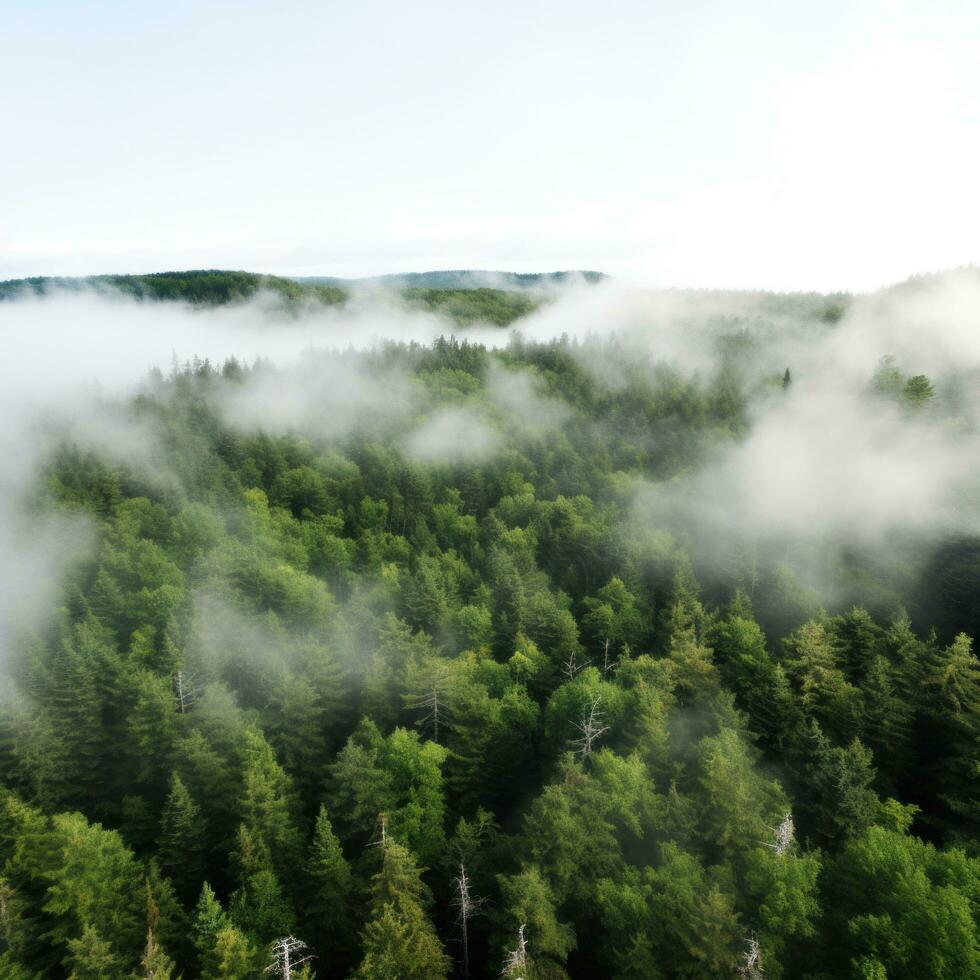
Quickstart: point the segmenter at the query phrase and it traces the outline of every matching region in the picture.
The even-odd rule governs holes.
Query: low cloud
[[[484,461],[494,454],[500,443],[499,436],[482,417],[471,408],[453,408],[439,409],[419,427],[408,436],[404,447],[407,455],[418,462],[431,464],[438,463],[470,463]]]
[[[267,296],[236,306],[203,309],[85,292],[22,299],[0,305],[6,353],[0,368],[0,453],[0,645],[49,605],[63,562],[91,539],[84,519],[53,517],[45,529],[26,531],[23,505],[55,440],[65,438],[174,489],[152,430],[119,405],[157,368],[164,371],[193,359],[263,361],[241,381],[224,381],[216,406],[227,422],[244,431],[294,432],[320,440],[340,440],[362,427],[383,427],[408,457],[422,464],[482,462],[512,443],[549,437],[576,423],[576,412],[560,391],[549,390],[546,372],[508,366],[507,354],[491,359],[481,387],[451,405],[435,405],[421,380],[385,366],[382,346],[389,341],[426,343],[449,334],[504,349],[516,334],[527,343],[569,337],[568,353],[610,394],[655,376],[665,364],[677,376],[704,385],[730,370],[746,399],[746,431],[735,439],[719,441],[700,468],[663,483],[647,483],[636,496],[635,519],[683,534],[710,560],[746,536],[805,544],[811,553],[825,543],[850,540],[878,548],[897,530],[937,538],[948,533],[980,533],[980,329],[980,274],[969,270],[852,299],[838,323],[819,296],[784,301],[759,294],[652,292],[613,281],[597,285],[567,284],[536,312],[505,330],[485,324],[461,329],[440,316],[410,309],[385,290],[358,290],[343,308],[314,307],[286,313]],[[938,390],[933,410],[917,414],[869,394],[868,384],[880,358],[890,353],[904,375],[927,374]],[[793,380],[785,391],[777,382],[788,366]]]

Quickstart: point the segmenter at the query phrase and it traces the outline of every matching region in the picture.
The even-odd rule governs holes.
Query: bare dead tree
[[[561,670],[563,675],[570,681],[575,677],[578,672],[591,663],[591,659],[586,659],[579,665],[574,650],[569,653],[568,659],[563,664]]]
[[[742,955],[742,963],[738,969],[739,975],[746,980],[764,980],[765,975],[762,964],[762,958],[760,946],[755,936],[750,936],[746,941],[746,948]]]
[[[431,727],[433,741],[439,742],[440,711],[445,707],[445,701],[440,699],[440,689],[435,685],[431,690],[422,695],[412,698],[408,706],[413,708],[426,710],[427,714],[416,723],[423,728]]]
[[[388,842],[388,830],[387,826],[388,822],[387,814],[383,812],[379,812],[376,822],[376,838],[367,846],[380,846],[382,850],[386,849]]]
[[[405,706],[411,710],[422,710],[427,713],[415,723],[420,727],[431,730],[433,742],[439,743],[439,725],[449,715],[448,692],[448,671],[444,663],[439,663],[430,670],[423,690],[419,693],[404,696]]]
[[[610,646],[610,641],[608,637],[606,637],[603,646],[603,666],[602,670],[603,674],[607,674],[614,665],[610,662],[609,652]]]
[[[273,957],[273,961],[264,972],[278,976],[285,980],[291,980],[293,969],[313,959],[313,954],[307,952],[308,947],[304,942],[291,936],[278,939],[270,945],[270,951]]]
[[[172,680],[174,695],[178,711],[185,715],[197,700],[197,692],[192,675],[181,669],[177,669],[174,674]]]
[[[769,842],[760,842],[766,847],[772,850],[779,855],[784,855],[792,849],[795,841],[795,826],[791,812],[787,812],[778,826],[774,828],[768,828],[774,833],[774,840]]]
[[[590,709],[581,722],[576,723],[576,727],[582,736],[572,741],[577,747],[577,751],[585,761],[592,754],[595,742],[608,730],[608,726],[602,724],[602,715],[599,709],[599,705],[601,698],[597,696],[592,703]]]
[[[459,874],[454,880],[456,891],[452,903],[457,910],[457,923],[461,928],[464,968],[464,976],[469,977],[468,924],[469,919],[481,913],[481,909],[485,902],[484,898],[473,895],[470,890],[470,885],[464,863],[460,861]]]
[[[518,940],[516,948],[506,953],[501,975],[509,980],[524,980],[523,974],[526,970],[527,962],[527,942],[525,932],[527,923],[521,923],[518,932]]]

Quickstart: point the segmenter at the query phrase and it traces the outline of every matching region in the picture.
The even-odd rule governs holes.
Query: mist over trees
[[[980,353],[973,324],[979,288],[969,273],[945,283],[917,282],[874,297],[677,294],[637,297],[602,282],[548,295],[408,286],[383,301],[403,332],[375,343],[372,307],[335,285],[283,285],[297,319],[251,327],[274,280],[210,273],[126,278],[125,297],[3,284],[0,322],[70,330],[81,314],[172,338],[177,315],[222,355],[153,365],[134,353],[130,387],[69,398],[53,386],[43,414],[22,423],[19,482],[4,479],[2,580],[22,587],[3,603],[0,722],[0,977],[401,978],[979,978],[980,667],[973,642],[980,628]],[[24,357],[9,373],[10,410],[43,382],[47,369]],[[326,324],[315,346],[303,325]]]

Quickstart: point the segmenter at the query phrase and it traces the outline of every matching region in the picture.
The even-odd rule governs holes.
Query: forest
[[[345,304],[356,281],[337,283],[330,281],[289,279],[276,276],[216,270],[198,270],[192,272],[97,276],[81,278],[38,277],[0,282],[0,301],[17,299],[26,295],[43,296],[51,292],[82,291],[118,294],[140,300],[180,301],[191,304],[209,306],[239,303],[263,294],[275,299],[279,308],[295,313],[310,306]],[[437,280],[441,285],[436,287],[426,285],[426,277],[411,278],[397,292],[411,307],[441,312],[458,325],[485,323],[504,326],[533,311],[540,301],[527,293],[476,286],[457,287],[452,273],[445,273]]]
[[[0,612],[0,977],[171,980],[524,978],[876,980],[980,978],[980,536],[980,366],[973,324],[980,279],[972,270],[951,281],[927,277],[872,295],[642,294],[595,280],[539,292],[405,286],[390,290],[383,314],[409,326],[380,341],[353,288],[222,272],[0,283],[0,324],[59,322],[57,338],[99,319],[169,340],[174,316],[200,341],[155,364],[134,353],[131,383],[68,399],[60,387],[24,430],[22,479],[4,481],[4,590],[17,595]],[[36,390],[49,368],[43,354],[3,369],[13,392]],[[271,294],[285,303],[274,316],[258,301]],[[75,369],[99,376],[103,353]]]

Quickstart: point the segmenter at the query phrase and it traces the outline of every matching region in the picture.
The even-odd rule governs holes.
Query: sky
[[[652,287],[871,290],[914,274],[980,262],[980,4],[827,0],[819,4],[724,0],[564,2],[278,2],[7,0],[0,49],[0,278],[197,268],[239,268],[289,275],[358,275],[454,268],[517,270],[598,269]]]

